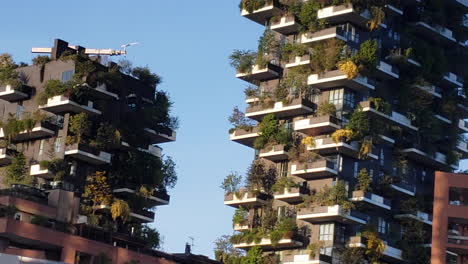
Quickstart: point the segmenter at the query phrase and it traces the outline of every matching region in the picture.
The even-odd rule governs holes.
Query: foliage
[[[403,258],[407,260],[411,260],[411,263],[418,264],[430,264],[430,257],[428,251],[428,249],[423,246],[428,235],[424,227],[424,223],[413,219],[409,219],[402,221],[401,225],[404,231],[400,245],[402,249],[403,253]]]
[[[242,181],[242,176],[236,172],[232,172],[232,173],[226,176],[222,183],[220,187],[226,192],[224,193],[234,193],[239,192]]]
[[[139,237],[146,242],[146,247],[149,248],[154,249],[159,248],[161,241],[160,235],[158,231],[156,229],[151,227],[147,225],[143,225],[141,229],[137,232]]]
[[[115,220],[118,218],[119,218],[124,222],[126,222],[130,217],[130,212],[131,214],[130,208],[127,202],[123,200],[118,199],[114,199],[114,200],[111,205],[111,215],[113,220]]]
[[[267,114],[262,120],[259,125],[259,137],[256,138],[254,142],[254,149],[262,149],[269,145],[284,144],[286,145],[291,139],[291,132],[279,123],[275,116],[271,114]]]
[[[357,77],[359,73],[358,66],[351,60],[345,60],[347,61],[339,62],[338,65],[338,69],[345,73],[348,79],[353,79]]]
[[[146,67],[137,67],[133,68],[131,73],[133,77],[137,78],[138,79],[145,84],[153,88],[160,84],[162,81],[161,77],[155,73],[152,73],[148,66],[144,66]]]
[[[118,62],[119,68],[122,73],[129,75],[132,73],[132,62],[130,60],[126,59],[119,59]]]
[[[232,243],[230,242],[230,238],[228,235],[224,235],[214,241],[215,246],[214,251],[215,259],[222,262],[222,263],[229,264],[241,264],[241,251],[233,247]]]
[[[307,137],[303,138],[302,135],[298,134],[299,133],[294,133],[292,136],[291,146],[288,151],[288,156],[291,161],[296,161],[294,162],[302,163],[311,162],[319,157],[319,155],[313,151],[309,151],[306,147],[315,147],[315,141],[313,137]]]
[[[244,208],[242,206],[236,209],[232,219],[233,225],[237,224],[241,224],[246,222],[248,218],[248,211]]]
[[[248,169],[246,178],[247,186],[249,190],[261,190],[267,193],[271,193],[273,184],[274,184],[277,176],[277,172],[276,168],[272,165],[268,166],[263,161],[259,160],[254,160]]]
[[[380,24],[384,21],[385,17],[385,13],[382,8],[383,7],[373,6],[370,8],[371,18],[367,24],[368,28],[372,31],[378,28]]]
[[[336,114],[336,107],[333,103],[327,102],[323,102],[319,104],[319,105],[316,112],[318,116],[327,116],[325,115],[335,116]]]
[[[92,124],[90,120],[89,122],[88,115],[85,113],[80,113],[69,117],[69,131],[74,135],[70,136],[67,136],[67,144],[75,144],[75,143],[79,144],[83,142],[84,142],[84,138],[90,134]]]
[[[171,156],[165,156],[164,160],[163,161],[161,171],[162,169],[163,179],[163,183],[162,183],[165,189],[170,188],[170,189],[174,188],[176,184],[178,179],[176,169],[176,164],[173,160]]]
[[[272,30],[266,29],[261,37],[260,36],[258,47],[258,55],[275,54],[279,51],[280,45],[279,41],[275,39],[275,35]]]
[[[344,210],[354,209],[354,204],[349,201],[348,195],[344,181],[337,181],[334,186],[330,187],[326,185],[320,190],[312,197],[312,203],[319,206],[329,206],[338,205],[342,206]]]
[[[308,247],[307,245],[307,249],[309,252],[309,256],[313,259],[315,259],[317,255],[321,254],[320,253],[320,250],[322,246],[322,243],[318,242],[319,243],[315,242],[317,243],[309,243]],[[348,263],[347,261],[346,263]]]
[[[285,96],[278,96],[278,95],[278,91],[275,91],[277,94],[275,97],[281,97],[276,100],[285,102],[284,98],[289,95],[298,98],[306,98],[311,93],[311,89],[307,83],[307,79],[310,73],[309,69],[302,67],[297,67],[288,71],[288,73],[281,81],[277,89],[281,89],[282,93],[289,93]]]
[[[45,56],[40,55],[32,59],[33,65],[38,66],[42,66],[49,62],[51,61],[49,60],[51,60],[49,56],[45,55]]]
[[[378,263],[379,260],[382,256],[386,246],[384,242],[378,237],[377,233],[370,231],[366,231],[364,232],[363,232],[362,236],[367,239],[365,254],[370,262],[371,263]]]
[[[391,113],[391,105],[383,100],[382,98],[369,97],[368,100],[371,104],[374,109],[380,112],[387,114]]]
[[[105,150],[117,145],[120,144],[121,140],[121,134],[119,130],[111,124],[107,123],[101,123],[97,131],[95,140],[93,140],[90,144],[90,145],[99,149]]]
[[[17,213],[18,209],[13,205],[7,205],[9,206],[4,206],[0,207],[0,217],[12,217]]]
[[[22,119],[18,119],[14,114],[8,112],[8,117],[6,122],[0,122],[0,126],[3,130],[5,138],[10,142],[23,131],[30,132],[34,127],[37,122],[41,122],[43,120],[41,115],[35,113],[34,120],[29,113],[25,112]]]
[[[301,140],[301,144],[302,144],[308,147],[313,148],[316,146],[314,137],[309,136],[307,137],[306,137]]]
[[[365,71],[370,72],[374,69],[376,68],[378,61],[378,42],[375,40],[366,40],[368,41],[364,41],[360,46],[360,48],[357,53],[358,54],[353,55],[351,59],[352,59],[354,63],[359,66],[358,67],[360,72]]]
[[[44,160],[39,163],[41,168],[46,168],[50,173],[54,175],[54,180],[56,181],[60,181],[64,179],[68,176],[69,176],[70,169],[70,165],[63,159],[55,159],[51,160]]]
[[[19,184],[30,185],[34,182],[34,177],[30,176],[29,172],[27,171],[26,160],[24,154],[20,152],[15,154],[12,159],[11,164],[6,167],[5,174],[3,178],[3,182],[6,186],[10,186],[13,184]]]
[[[14,62],[10,54],[2,53],[4,54],[0,54],[0,85],[11,85],[14,89],[18,88],[22,86],[22,83],[19,78],[19,73],[15,70],[17,66]]]
[[[315,1],[306,1],[302,6],[300,11],[298,15],[298,19],[300,23],[301,26],[300,31],[303,32],[314,32],[324,28],[325,26],[325,21],[323,20],[319,20],[317,16],[318,11],[321,7],[319,2]]]
[[[238,73],[250,73],[254,64],[256,56],[258,55],[254,52],[249,50],[234,50],[232,54],[231,54],[229,58],[230,61],[230,65],[236,69]]]
[[[250,86],[249,86],[244,89],[244,93],[246,96],[247,97],[256,97],[260,96],[260,92],[258,87]]]
[[[347,247],[342,250],[340,255],[343,262],[343,263],[350,264],[360,264],[367,263],[363,261],[365,261],[365,257],[364,252],[365,254],[365,249],[360,247]]]
[[[366,168],[364,168],[360,170],[357,177],[358,182],[355,188],[355,190],[359,191],[363,191],[365,192],[373,190],[371,188],[371,186],[372,180]]]
[[[40,105],[43,105],[47,103],[47,99],[54,97],[54,96],[63,95],[71,98],[79,103],[83,102],[88,96],[91,88],[83,84],[81,80],[77,78],[75,74],[72,80],[66,82],[62,82],[59,80],[48,80],[44,85],[44,91],[38,94],[37,100]]]
[[[87,178],[86,185],[84,189],[83,197],[92,202],[93,215],[95,211],[97,206],[104,205],[109,205],[112,199],[111,190],[106,174],[106,172],[100,171],[96,171],[95,173],[88,176]]]
[[[308,49],[307,45],[299,43],[287,43],[281,47],[281,54],[284,59],[290,60],[295,58],[296,57],[301,57],[307,54],[308,53]]]
[[[368,157],[369,153],[371,153],[373,147],[373,143],[372,138],[364,138],[361,142],[358,155],[359,159],[364,159]]]
[[[316,43],[312,48],[311,55],[311,66],[310,64],[312,70],[317,73],[321,73],[332,70],[336,68],[338,62],[342,59],[342,55],[344,50],[344,44],[341,40],[331,39],[329,40],[321,41],[320,43]],[[308,1],[311,3],[316,1]]]
[[[254,11],[263,7],[268,3],[271,3],[271,0],[242,0],[239,6],[241,10],[244,9],[248,12],[251,13]]]
[[[272,187],[272,191],[276,193],[284,193],[285,189],[289,191],[291,188],[295,188],[300,186],[300,185],[296,183],[289,177],[279,177],[273,185]]]
[[[262,250],[258,247],[253,247],[248,250],[244,260],[243,259],[243,264],[262,264],[264,263],[262,255]]]
[[[232,114],[229,116],[228,121],[232,124],[233,128],[229,131],[232,133],[234,129],[242,129],[248,131],[252,130],[254,123],[247,118],[246,118],[244,113],[236,106],[233,110]]]
[[[334,132],[333,132],[331,136],[333,141],[336,143],[343,142],[348,142],[355,136],[353,130],[349,129],[339,129]]]

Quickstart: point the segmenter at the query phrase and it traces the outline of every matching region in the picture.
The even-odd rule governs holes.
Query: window
[[[20,120],[22,119],[22,116],[24,108],[22,104],[22,102],[20,102],[17,104],[16,113],[16,118]]]
[[[287,162],[282,162],[276,163],[277,170],[278,174],[278,176],[282,177],[286,177],[288,173],[288,162],[286,161]]]
[[[330,256],[332,256],[332,252],[333,248],[331,247],[324,247],[320,248],[320,254]]]
[[[375,179],[374,178],[374,170],[373,169],[369,169],[369,175],[371,180]]]
[[[338,160],[339,170],[341,173],[343,164],[343,160],[341,156],[341,155],[338,155]]]
[[[378,217],[378,232],[382,234],[386,234],[388,230],[388,222],[384,219],[382,217]]]
[[[321,224],[319,227],[319,240],[322,241],[331,241],[333,240],[334,232],[334,224],[330,223],[332,224]]]
[[[423,170],[422,173],[421,181],[424,182],[426,181],[426,177],[427,175],[425,170]]]
[[[44,145],[45,141],[43,138],[41,141],[40,139],[39,154],[40,155],[42,155],[44,150]]]
[[[21,219],[21,214],[19,213],[15,213],[14,218],[15,220],[20,221]]]
[[[385,165],[385,160],[384,149],[381,149],[380,154],[380,165],[383,166]]]
[[[61,148],[61,143],[62,139],[61,137],[57,137],[55,141],[54,150],[56,153],[60,152]]]
[[[61,82],[62,80],[62,82],[66,82],[71,80],[74,73],[74,71],[72,70],[70,71],[66,71],[62,72]]]
[[[329,97],[329,102],[332,103],[337,106],[341,106],[343,103],[343,97],[344,89],[338,89],[334,90],[330,90]]]
[[[284,218],[286,215],[286,207],[284,206],[280,206],[277,208],[278,218],[279,219]]]
[[[353,177],[356,178],[357,178],[358,174],[358,163],[356,160],[353,165]]]

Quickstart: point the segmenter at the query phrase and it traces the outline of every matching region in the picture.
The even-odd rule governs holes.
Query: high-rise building
[[[0,104],[1,112],[0,137],[1,141],[0,158],[1,169],[0,212],[0,263],[68,263],[72,264],[99,263],[194,263],[180,259],[176,256],[153,250],[159,243],[159,233],[148,224],[154,222],[154,207],[169,204],[167,189],[174,186],[176,179],[173,160],[162,155],[160,144],[176,140],[177,119],[170,115],[171,102],[165,92],[155,89],[161,78],[144,67],[123,67],[111,62],[105,65],[102,57],[89,55],[100,51],[71,45],[61,40],[55,40],[55,47],[32,50],[51,54],[33,59],[33,65],[16,65],[8,55],[0,55]]]
[[[266,27],[258,42],[258,51],[237,50],[230,56],[231,64],[237,71],[236,77],[247,82],[245,114],[236,107],[230,119],[233,125],[229,139],[256,150],[255,156],[242,184],[241,175],[235,173],[226,177],[223,185],[226,192],[224,203],[236,209],[233,219],[235,233],[230,239],[236,249],[261,249],[265,258],[278,259],[283,263],[361,263],[373,263],[377,260],[387,263],[429,263],[430,257],[435,170],[450,172],[458,169],[459,160],[468,157],[468,149],[463,134],[468,132],[466,90],[463,79],[468,78],[467,33],[466,16],[468,5],[467,1],[449,0],[359,1],[241,0],[241,16]],[[447,256],[457,257],[458,252],[449,250]]]

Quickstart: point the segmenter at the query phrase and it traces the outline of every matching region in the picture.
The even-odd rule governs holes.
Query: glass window
[[[380,154],[380,165],[383,166],[385,165],[385,160],[384,149],[381,149]]]
[[[288,172],[288,162],[286,161],[282,161],[284,162],[280,162],[276,163],[277,170],[278,174],[278,176],[282,177],[286,177]]]
[[[22,116],[24,108],[22,104],[22,102],[21,102],[17,104],[16,113],[16,115],[17,119],[21,120],[22,118]]]
[[[332,252],[333,248],[331,247],[324,247],[320,248],[320,254],[330,256],[332,256]]]
[[[358,163],[356,160],[353,165],[353,174],[354,178],[357,178],[358,174]]]
[[[334,224],[332,223],[328,224],[321,224],[319,227],[319,240],[322,241],[331,241],[333,240],[334,232]]]
[[[74,71],[72,70],[70,71],[66,71],[62,72],[61,82],[62,80],[62,82],[66,82],[71,80],[74,73]]]
[[[44,145],[45,141],[43,138],[41,141],[40,139],[39,154],[40,155],[42,155],[44,150]]]
[[[378,217],[378,232],[382,234],[386,234],[388,230],[388,222],[384,219],[382,217]]]
[[[57,137],[55,141],[54,151],[57,153],[60,152],[61,148],[61,143],[62,139],[61,137]]]
[[[343,99],[344,89],[338,89],[334,90],[330,90],[329,97],[329,102],[334,104],[338,106],[341,106],[343,103]]]
[[[427,175],[425,170],[423,170],[422,173],[422,177],[421,178],[422,182],[425,182],[426,180],[426,175]]]

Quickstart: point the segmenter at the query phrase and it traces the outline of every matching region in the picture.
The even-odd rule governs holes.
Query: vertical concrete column
[[[433,217],[432,236],[431,264],[446,264],[446,250],[448,234],[447,230],[448,226],[448,217],[447,215],[449,199],[449,188],[448,177],[449,175],[442,172],[435,172],[434,197]]]
[[[61,261],[66,263],[73,264],[75,263],[76,250],[74,248],[66,247],[66,246],[62,248],[62,250]]]

